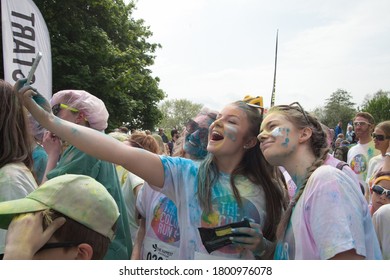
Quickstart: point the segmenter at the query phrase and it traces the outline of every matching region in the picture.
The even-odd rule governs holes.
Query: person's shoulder
[[[352,177],[348,174],[349,170],[349,166],[345,166],[342,170],[334,166],[328,165],[322,165],[314,171],[311,180],[313,185],[322,186],[326,188],[335,187],[337,188],[338,185],[354,185],[357,181],[355,182]]]
[[[319,167],[313,172],[313,175],[317,176],[321,176],[325,174],[330,174],[336,170],[337,168],[334,166],[326,164],[324,164]]]
[[[355,150],[358,149],[359,149],[360,145],[359,143],[354,143],[356,144],[351,144],[349,147],[348,153],[350,153],[350,152]]]
[[[31,186],[34,190],[37,186],[36,182],[30,170],[25,164],[21,162],[16,162],[18,163],[10,163],[0,168],[0,174],[1,172],[0,181],[0,185],[3,185],[5,187],[10,187],[10,183],[12,185],[17,185],[21,184],[22,185],[26,188],[30,188]],[[4,183],[7,182],[6,184]]]
[[[383,160],[383,158],[382,154],[377,154],[379,155],[376,155],[369,160],[369,163],[374,162],[378,162]]]
[[[193,160],[181,157],[176,157],[164,155],[159,155],[160,158],[163,163],[180,164],[194,164],[195,162]]]

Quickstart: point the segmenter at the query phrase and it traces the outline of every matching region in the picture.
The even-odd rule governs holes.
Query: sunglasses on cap
[[[68,105],[61,103],[59,103],[57,104],[52,107],[52,111],[55,116],[57,116],[61,109],[66,109],[70,111],[75,113],[79,112],[79,110],[75,108],[69,107]]]
[[[385,194],[388,199],[390,199],[390,190],[387,190],[382,187],[378,185],[374,185],[372,188],[372,191],[379,195]]]
[[[386,139],[390,139],[390,137],[388,136],[378,134],[374,133],[372,133],[372,137],[377,140],[380,141],[384,141]]]
[[[362,126],[369,125],[369,123],[364,121],[356,121],[358,122],[354,122],[353,124],[355,127],[358,126]]]

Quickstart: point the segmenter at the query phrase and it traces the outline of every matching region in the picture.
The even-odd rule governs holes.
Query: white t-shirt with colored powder
[[[165,178],[164,185],[161,191],[176,204],[177,208],[178,222],[180,230],[180,242],[178,255],[178,259],[255,259],[252,252],[239,246],[233,244],[225,246],[209,254],[203,244],[198,229],[200,227],[216,227],[235,222],[241,221],[245,218],[251,218],[263,228],[266,217],[266,204],[264,192],[261,186],[257,186],[243,176],[237,176],[235,183],[239,191],[242,198],[242,207],[240,207],[234,197],[230,183],[230,175],[221,172],[218,180],[212,188],[211,199],[213,213],[207,214],[201,209],[197,193],[198,191],[198,181],[199,163],[193,161],[188,159],[172,157],[161,156]]]
[[[364,256],[368,259],[381,259],[381,253],[367,204],[361,192],[354,181],[340,170],[331,166],[324,165],[316,169],[309,179],[304,190],[293,211],[283,242],[279,243],[275,255],[275,259],[289,259],[312,260],[329,259],[342,252],[355,249],[357,254]]]

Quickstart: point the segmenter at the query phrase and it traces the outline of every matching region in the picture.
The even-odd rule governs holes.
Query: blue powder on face
[[[286,130],[286,136],[284,144],[283,142],[282,145],[283,146],[287,147],[289,142],[289,137],[288,137],[290,129],[288,127]]]

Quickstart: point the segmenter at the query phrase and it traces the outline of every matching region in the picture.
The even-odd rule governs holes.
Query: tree
[[[324,123],[324,121],[326,118],[326,113],[324,108],[322,107],[317,107],[311,112],[309,113],[312,113],[320,122]]]
[[[160,78],[151,76],[151,71],[147,67],[154,64],[153,52],[161,45],[147,42],[152,33],[148,27],[144,27],[144,21],[131,18],[132,11],[135,7],[134,1],[127,5],[121,0],[71,0],[63,1],[41,0],[33,0],[40,10],[47,24],[51,38],[53,79],[53,93],[65,89],[83,89],[95,95],[104,101],[110,114],[109,123],[109,128],[114,128],[125,122],[129,122],[131,128],[152,129],[161,118],[161,113],[158,109],[158,103],[166,96],[158,86]]]
[[[356,112],[355,105],[352,101],[351,102],[352,98],[351,94],[344,90],[339,89],[331,94],[330,98],[326,99],[325,109],[325,118],[323,119],[323,123],[330,128],[334,128],[341,119],[344,133],[346,131],[347,123],[352,120]]]
[[[373,95],[374,96],[368,95],[366,96],[361,107],[362,107],[362,111],[369,112],[374,118],[376,123],[382,122],[383,121],[390,120],[390,92],[388,91],[384,91],[380,90]]]
[[[203,106],[202,104],[194,103],[186,99],[175,99],[171,100],[167,99],[159,107],[163,117],[162,118],[160,124],[159,122],[159,127],[163,128],[167,132],[175,128],[181,131],[182,127],[185,126],[189,119],[194,118],[200,111]]]

